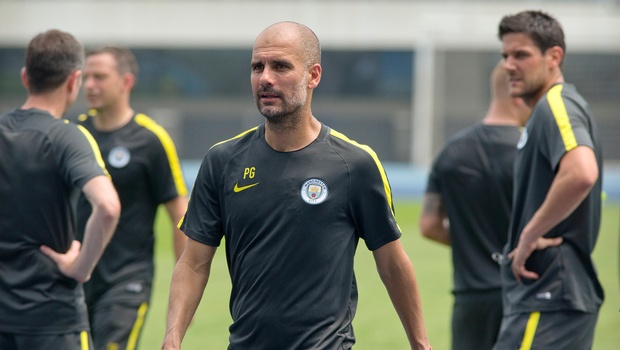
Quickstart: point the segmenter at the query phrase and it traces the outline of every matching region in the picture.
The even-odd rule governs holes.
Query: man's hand
[[[79,241],[74,240],[69,250],[64,254],[59,253],[47,246],[41,246],[40,251],[54,261],[62,274],[70,278],[76,279],[79,282],[86,282],[90,277],[90,276],[85,280],[80,280],[76,278],[73,274],[73,268],[76,261],[80,252],[81,245]]]
[[[512,260],[512,271],[517,281],[520,282],[522,277],[528,279],[537,279],[540,277],[537,273],[530,271],[525,268],[525,262],[531,255],[534,250],[541,250],[560,245],[563,241],[563,237],[547,238],[539,237],[535,242],[528,242],[522,235],[518,245],[514,250],[508,254],[508,258]]]

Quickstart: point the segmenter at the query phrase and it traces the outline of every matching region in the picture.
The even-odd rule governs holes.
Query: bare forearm
[[[209,277],[195,272],[188,266],[180,261],[175,268],[172,278],[170,290],[168,314],[166,332],[164,342],[162,349],[166,349],[170,346],[175,349],[180,348],[183,339],[198,306],[203,292],[206,286]]]
[[[107,178],[103,176],[99,176],[88,181],[85,185],[83,189],[84,194],[91,204],[92,210],[91,214],[85,226],[84,236],[80,252],[75,262],[72,266],[70,276],[79,281],[84,282],[88,280],[96,264],[99,260],[105,248],[109,242],[115,230],[120,214],[120,203],[117,194],[111,181]]]
[[[581,158],[585,157],[581,154],[590,155],[590,149],[585,147],[573,150],[567,154],[560,164],[560,168],[551,186],[543,203],[523,230],[522,237],[525,236],[525,239],[533,240],[544,235],[566,218],[577,208],[588,195],[595,183],[598,176],[598,171],[596,171],[596,161],[592,153],[590,163],[582,164]],[[580,171],[580,163],[582,168],[588,169]],[[579,159],[576,157],[582,155]]]
[[[525,266],[527,260],[534,250],[539,250],[562,244],[563,237],[553,237],[541,238],[572,213],[581,203],[597,182],[599,174],[597,160],[592,149],[585,146],[578,146],[565,154],[560,161],[558,170],[542,204],[522,230],[517,247],[508,255],[512,261],[511,268],[516,279],[520,282],[522,278],[538,280],[539,276],[536,272],[528,270]]]
[[[166,332],[162,348],[166,350],[173,349],[180,349],[182,341],[195,313],[209,278],[211,265],[216,248],[203,245],[192,240],[188,240],[187,247],[175,267],[171,281]]]
[[[419,222],[419,227],[423,236],[426,238],[445,245],[451,246],[451,242],[449,224],[441,196],[437,193],[427,192],[424,197],[422,211]]]
[[[436,242],[444,245],[451,246],[451,240],[449,227],[445,219],[437,218],[429,218],[422,216],[420,219],[420,228],[422,235],[426,238]]]
[[[87,281],[104,251],[112,236],[118,222],[118,214],[115,214],[114,209],[106,208],[93,208],[92,214],[87,222],[84,233],[84,237],[79,255],[74,266],[74,274],[73,278],[81,282]]]
[[[173,240],[175,255],[177,261],[179,260],[183,252],[185,245],[187,241],[187,237],[182,231],[175,227],[173,227]]]
[[[421,349],[428,350],[430,347],[425,328],[420,295],[412,264],[408,257],[402,248],[399,241],[395,241],[385,246],[374,252],[376,262],[379,274],[383,282],[406,333],[412,349]]]
[[[429,344],[425,328],[421,303],[417,282],[413,276],[413,268],[410,264],[409,266],[403,266],[403,270],[396,272],[396,275],[384,276],[382,279],[385,285],[391,300],[397,312],[405,330],[412,349],[421,349],[428,350]]]
[[[185,196],[181,196],[174,199],[164,204],[166,208],[172,224],[171,231],[173,235],[173,246],[175,254],[176,260],[178,261],[182,254],[186,244],[187,240],[187,236],[177,227],[183,216],[187,208],[187,199]]]

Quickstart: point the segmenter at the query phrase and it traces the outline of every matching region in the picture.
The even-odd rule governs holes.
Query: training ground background
[[[386,170],[394,191],[396,217],[403,232],[402,242],[414,265],[421,293],[426,326],[434,349],[449,349],[450,339],[450,319],[452,303],[451,282],[452,273],[450,249],[422,238],[418,228],[420,201],[426,174],[424,169],[411,169],[406,165],[386,164]],[[391,350],[408,349],[406,336],[377,273],[372,256],[361,241],[356,256],[356,275],[359,287],[359,302],[357,315],[353,323],[357,339],[356,350]],[[619,261],[620,203],[616,194],[617,189],[612,187],[608,189],[611,194],[605,202],[599,240],[594,252],[594,257],[606,295],[600,314],[595,335],[594,350],[616,350],[620,341],[620,320]],[[225,349],[227,345],[228,330],[231,320],[228,310],[230,287],[223,246],[218,251],[212,268],[211,277],[194,320],[186,336],[183,349]],[[169,283],[174,263],[169,234],[163,233],[170,225],[166,215],[159,215],[157,225],[156,279],[151,308],[148,315],[140,349],[155,349],[160,348],[164,333]],[[197,165],[196,161],[184,162],[187,166],[186,173],[193,184],[192,174]]]

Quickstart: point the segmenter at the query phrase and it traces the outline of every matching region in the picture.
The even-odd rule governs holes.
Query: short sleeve
[[[551,124],[546,126],[548,133],[546,138],[547,142],[547,150],[551,165],[554,170],[557,169],[558,165],[564,154],[581,145],[593,148],[593,142],[591,138],[587,118],[583,111],[576,102],[562,94],[562,85],[556,85],[551,89],[547,95],[547,101],[552,118],[544,119]]]
[[[350,204],[355,222],[356,232],[364,240],[368,250],[375,250],[388,243],[400,238],[401,234],[394,215],[391,188],[385,171],[374,151],[368,149],[365,157],[360,157],[357,162],[351,165],[351,179],[352,188]]]
[[[191,193],[187,211],[181,222],[180,228],[188,237],[201,243],[213,246],[219,246],[223,235],[223,230],[218,186],[216,182],[217,178],[214,176],[213,163],[209,161],[209,152],[201,164]]]
[[[87,181],[96,176],[108,175],[100,152],[96,142],[87,130],[80,126],[68,122],[62,123],[55,123],[54,130],[50,130],[50,137],[54,138],[53,144],[55,148],[54,153],[63,175],[63,177],[67,183],[81,189]]]

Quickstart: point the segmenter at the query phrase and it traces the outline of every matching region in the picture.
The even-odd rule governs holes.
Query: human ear
[[[29,84],[28,79],[27,72],[25,67],[22,67],[21,72],[21,79],[23,86],[27,89],[25,90],[29,90]]]
[[[133,89],[133,88],[135,85],[136,77],[131,73],[125,73],[123,76],[123,85],[129,90]]]
[[[561,47],[557,46],[554,46],[548,49],[546,54],[548,58],[550,63],[555,67],[560,67],[563,60],[564,52],[564,51]]]
[[[322,73],[322,67],[318,64],[314,64],[309,68],[308,73],[310,76],[310,80],[309,78],[307,86],[309,89],[313,89],[317,87],[320,81]]]
[[[82,82],[82,72],[81,70],[77,70],[70,74],[68,78],[68,90],[71,94],[74,90],[78,90],[81,88]]]

